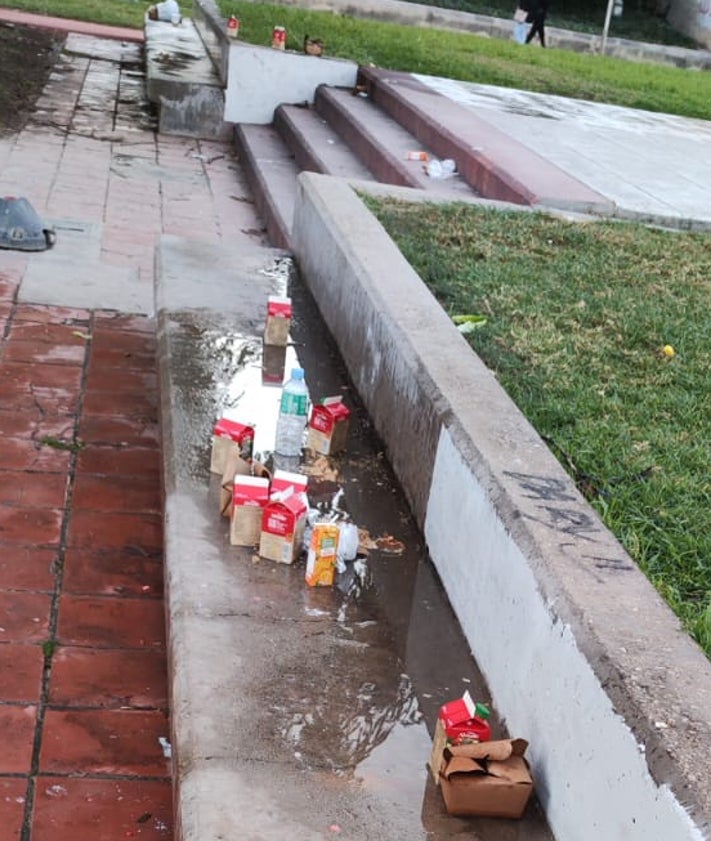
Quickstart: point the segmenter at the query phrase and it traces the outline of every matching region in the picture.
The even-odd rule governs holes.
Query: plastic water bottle
[[[276,432],[275,453],[286,456],[299,456],[302,448],[304,431],[307,419],[308,399],[308,391],[304,378],[304,369],[295,367],[291,372],[291,377],[284,387],[282,393]]]

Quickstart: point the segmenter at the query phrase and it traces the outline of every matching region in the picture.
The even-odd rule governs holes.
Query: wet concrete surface
[[[460,630],[378,440],[309,293],[286,261],[277,259],[271,276],[238,317],[207,318],[204,311],[182,311],[173,339],[175,387],[194,421],[180,470],[187,484],[203,489],[203,499],[193,511],[193,528],[200,540],[218,546],[219,559],[205,554],[199,588],[222,590],[210,598],[211,630],[202,632],[203,666],[222,663],[220,684],[233,687],[234,704],[219,721],[204,722],[199,749],[184,761],[187,769],[223,757],[241,790],[236,802],[249,812],[248,826],[264,839],[341,837],[356,839],[552,839],[539,806],[532,800],[522,821],[452,818],[445,813],[442,799],[426,769],[438,706],[466,691],[492,707],[494,736],[506,735],[492,699]],[[303,557],[289,567],[258,558],[254,550],[229,546],[227,521],[218,517],[219,478],[208,473],[210,429],[219,414],[256,423],[256,449],[269,466],[280,386],[263,386],[261,330],[267,291],[281,292],[287,279],[295,310],[286,373],[294,360],[304,367],[312,400],[341,393],[352,411],[347,453],[330,462],[338,478],[323,472],[310,482],[311,503],[327,500],[342,486],[345,506],[355,523],[376,539],[390,534],[398,543],[395,553],[371,548],[361,574],[350,563],[333,588],[307,588]],[[236,651],[218,652],[226,623]],[[207,686],[198,705],[210,703],[211,690]]]

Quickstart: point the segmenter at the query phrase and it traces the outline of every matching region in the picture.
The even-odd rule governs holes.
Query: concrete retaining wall
[[[312,174],[301,174],[292,238],[300,269],[338,343],[351,376],[370,413],[426,537],[428,547],[467,638],[512,734],[528,738],[538,792],[558,841],[613,839],[699,839],[707,837],[711,812],[711,665],[581,495],[547,448],[470,348],[378,223],[345,181]]]

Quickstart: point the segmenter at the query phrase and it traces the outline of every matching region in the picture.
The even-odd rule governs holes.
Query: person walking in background
[[[526,6],[528,13],[527,22],[533,23],[526,39],[526,44],[530,43],[537,33],[539,38],[541,46],[545,48],[545,20],[547,15],[548,5],[548,0],[528,0]]]

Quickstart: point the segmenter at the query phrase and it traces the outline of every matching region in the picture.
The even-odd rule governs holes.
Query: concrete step
[[[192,21],[185,17],[179,26],[172,26],[160,21],[145,20],[146,88],[148,99],[157,106],[160,133],[211,139],[225,139],[229,134],[229,127],[224,120],[225,99],[223,85],[200,36]]]
[[[360,67],[359,82],[371,100],[407,129],[426,147],[431,149],[439,158],[453,158],[463,178],[483,197],[522,204],[582,212],[611,214],[614,209],[614,203],[484,120],[472,110],[438,93],[410,74],[376,68]]]
[[[241,124],[235,127],[235,143],[249,184],[254,194],[256,207],[264,221],[272,244],[280,248],[289,248],[296,191],[296,179],[300,170],[293,155],[274,127],[265,125]]]
[[[471,189],[458,178],[437,180],[427,177],[422,160],[408,160],[408,153],[414,151],[423,152],[431,157],[437,157],[413,135],[367,97],[354,95],[352,91],[333,87],[321,86],[317,89],[315,102],[317,110],[346,141],[380,182],[420,189],[457,199],[464,193],[471,197]]]
[[[348,178],[374,180],[374,176],[350,149],[341,136],[311,107],[288,105],[281,105],[275,112],[274,125],[294,156],[299,169]]]

